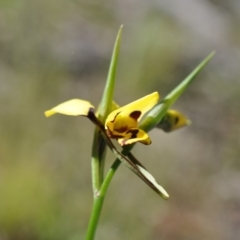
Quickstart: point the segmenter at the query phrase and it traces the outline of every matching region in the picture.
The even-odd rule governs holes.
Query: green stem
[[[116,159],[109,170],[108,171],[106,176],[100,188],[99,192],[96,193],[94,197],[93,207],[87,231],[86,240],[93,240],[95,235],[102,208],[106,194],[107,190],[114,175],[118,168],[121,164],[121,161],[118,159]],[[128,152],[131,150],[129,149],[125,149],[123,152],[123,154]]]
[[[116,158],[110,169],[109,169],[103,182],[100,189],[101,194],[104,195],[106,194],[107,190],[112,179],[119,166],[121,165],[121,161],[117,158]],[[123,155],[127,155],[130,152],[134,145],[127,145],[129,146],[125,146],[122,152]]]
[[[95,235],[98,224],[98,223],[100,216],[105,196],[99,195],[95,195],[94,198],[92,211],[88,227],[87,231],[86,240],[94,240]]]
[[[88,227],[87,231],[86,240],[93,240],[95,236],[96,231],[98,224],[102,208],[106,193],[109,185],[115,173],[119,166],[120,166],[121,162],[120,160],[116,159],[116,160],[112,165],[107,174],[99,191],[94,195],[94,199],[92,211]]]
[[[110,183],[114,175],[118,168],[121,164],[121,161],[118,159],[116,159],[109,170],[108,171],[106,176],[102,184],[100,189],[101,195],[105,196]]]
[[[103,145],[101,133],[98,127],[96,127],[94,134],[94,136],[92,148],[91,169],[92,169],[92,177],[93,199],[93,204],[91,216],[90,218],[86,236],[86,240],[93,240],[94,238],[98,223],[103,203],[104,197],[100,196],[99,193],[100,186],[103,178],[103,170],[100,165],[102,159],[103,162],[105,155],[105,144]]]
[[[94,195],[99,191],[100,185],[100,181],[99,162],[99,142],[98,144],[99,137],[99,133],[100,135],[98,128],[96,128],[94,134],[94,136],[92,148],[91,167],[92,171],[92,181],[93,195]]]

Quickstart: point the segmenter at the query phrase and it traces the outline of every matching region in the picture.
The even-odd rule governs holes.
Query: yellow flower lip
[[[94,108],[91,104],[90,102],[84,100],[78,99],[74,99],[70,100],[60,104],[53,108],[49,110],[44,113],[46,117],[49,117],[53,115],[58,113],[61,114],[73,116],[87,116],[89,112],[90,109]]]
[[[142,130],[138,128],[138,123],[144,115],[146,113],[151,109],[157,104],[159,100],[159,96],[158,92],[153,92],[155,93],[150,94],[131,103],[115,110],[109,114],[105,122],[105,128],[109,137],[112,138],[118,139],[119,144],[122,146],[129,144],[135,143],[136,142],[140,142],[147,145],[151,144],[151,141],[147,133]]]

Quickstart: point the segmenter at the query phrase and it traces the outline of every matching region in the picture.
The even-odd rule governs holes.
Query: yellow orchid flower
[[[158,102],[159,96],[158,91],[148,95],[127,105],[126,105],[111,112],[108,116],[105,122],[105,126],[107,133],[110,138],[116,138],[121,146],[134,143],[136,142],[140,142],[147,145],[151,144],[151,140],[146,132],[138,128],[138,123],[146,112],[153,108]]]
[[[181,128],[185,126],[187,126],[191,124],[191,121],[185,116],[181,113],[177,111],[173,110],[168,110],[166,114],[162,119],[158,125],[157,124],[157,128],[159,128],[166,132],[170,132],[177,129]]]
[[[106,120],[104,126],[102,123],[96,116],[94,112],[94,106],[89,102],[84,100],[78,99],[73,99],[60,104],[53,108],[45,112],[45,116],[48,117],[58,113],[73,116],[85,116],[89,118],[102,131],[104,139],[111,150],[121,161],[137,175],[155,191],[159,194],[165,199],[168,199],[169,195],[163,188],[162,186],[157,183],[155,179],[146,169],[141,163],[136,160],[132,154],[129,154],[129,157],[119,152],[108,137],[117,138],[121,145],[130,144],[138,141],[147,144],[151,143],[149,136],[142,130],[138,128],[138,123],[145,113],[149,111],[153,106],[157,104],[159,97],[159,93],[155,92],[142,98],[123,107],[119,108],[117,104],[113,102],[113,109],[116,109],[109,114]]]
[[[108,116],[105,122],[105,127],[107,134],[110,138],[118,139],[118,141],[121,146],[134,143],[136,142],[140,142],[147,145],[151,144],[151,140],[146,132],[138,128],[138,123],[146,112],[147,112],[156,105],[159,99],[159,95],[157,91],[153,93],[148,95],[125,106],[119,108],[111,112]],[[94,108],[90,102],[84,100],[78,99],[73,99],[66,102],[62,103],[51,109],[45,112],[45,116],[48,117],[53,115],[57,113],[74,116],[88,116],[90,110]]]

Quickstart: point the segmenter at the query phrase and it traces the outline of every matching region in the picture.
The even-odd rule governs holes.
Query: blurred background
[[[84,238],[90,214],[92,200],[90,158],[93,129],[93,125],[85,118],[74,118],[59,115],[49,119],[44,118],[43,112],[61,102],[74,98],[88,99],[96,106],[101,98],[108,70],[112,49],[119,26],[124,23],[122,43],[116,82],[115,99],[121,106],[154,91],[159,91],[163,98],[194,69],[214,49],[217,54],[173,107],[193,120],[190,127],[167,134],[157,129],[149,133],[154,143],[149,146],[137,144],[132,153],[143,163],[170,195],[168,202],[163,200],[123,165],[119,168],[109,188],[95,239],[180,240],[192,240],[209,239],[213,240],[240,239],[240,114],[239,110],[240,92],[240,0],[182,0],[178,1],[170,0],[117,0],[113,1],[61,0],[1,0],[0,5],[0,209],[0,240],[75,240]],[[115,158],[110,152],[106,162],[106,171]]]

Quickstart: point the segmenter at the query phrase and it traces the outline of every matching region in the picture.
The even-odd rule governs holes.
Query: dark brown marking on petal
[[[114,130],[120,133],[123,133],[127,131],[128,130],[128,126],[124,126],[122,127]]]
[[[116,139],[123,138],[125,136],[115,134],[111,135],[114,136],[112,138]]]
[[[123,136],[115,134],[114,135],[108,127],[107,128],[106,133],[109,138],[115,138],[113,139],[123,138]]]
[[[129,116],[135,120],[136,120],[136,122],[141,115],[141,111],[133,111]]]
[[[130,139],[137,138],[137,135],[139,131],[138,129],[131,129],[126,132],[127,134],[130,133],[131,133],[131,135]]]
[[[177,125],[179,121],[179,117],[176,117],[175,119],[175,123],[173,124]]]
[[[118,112],[115,116],[114,118],[111,122],[113,123],[114,122],[116,118],[121,112]]]

